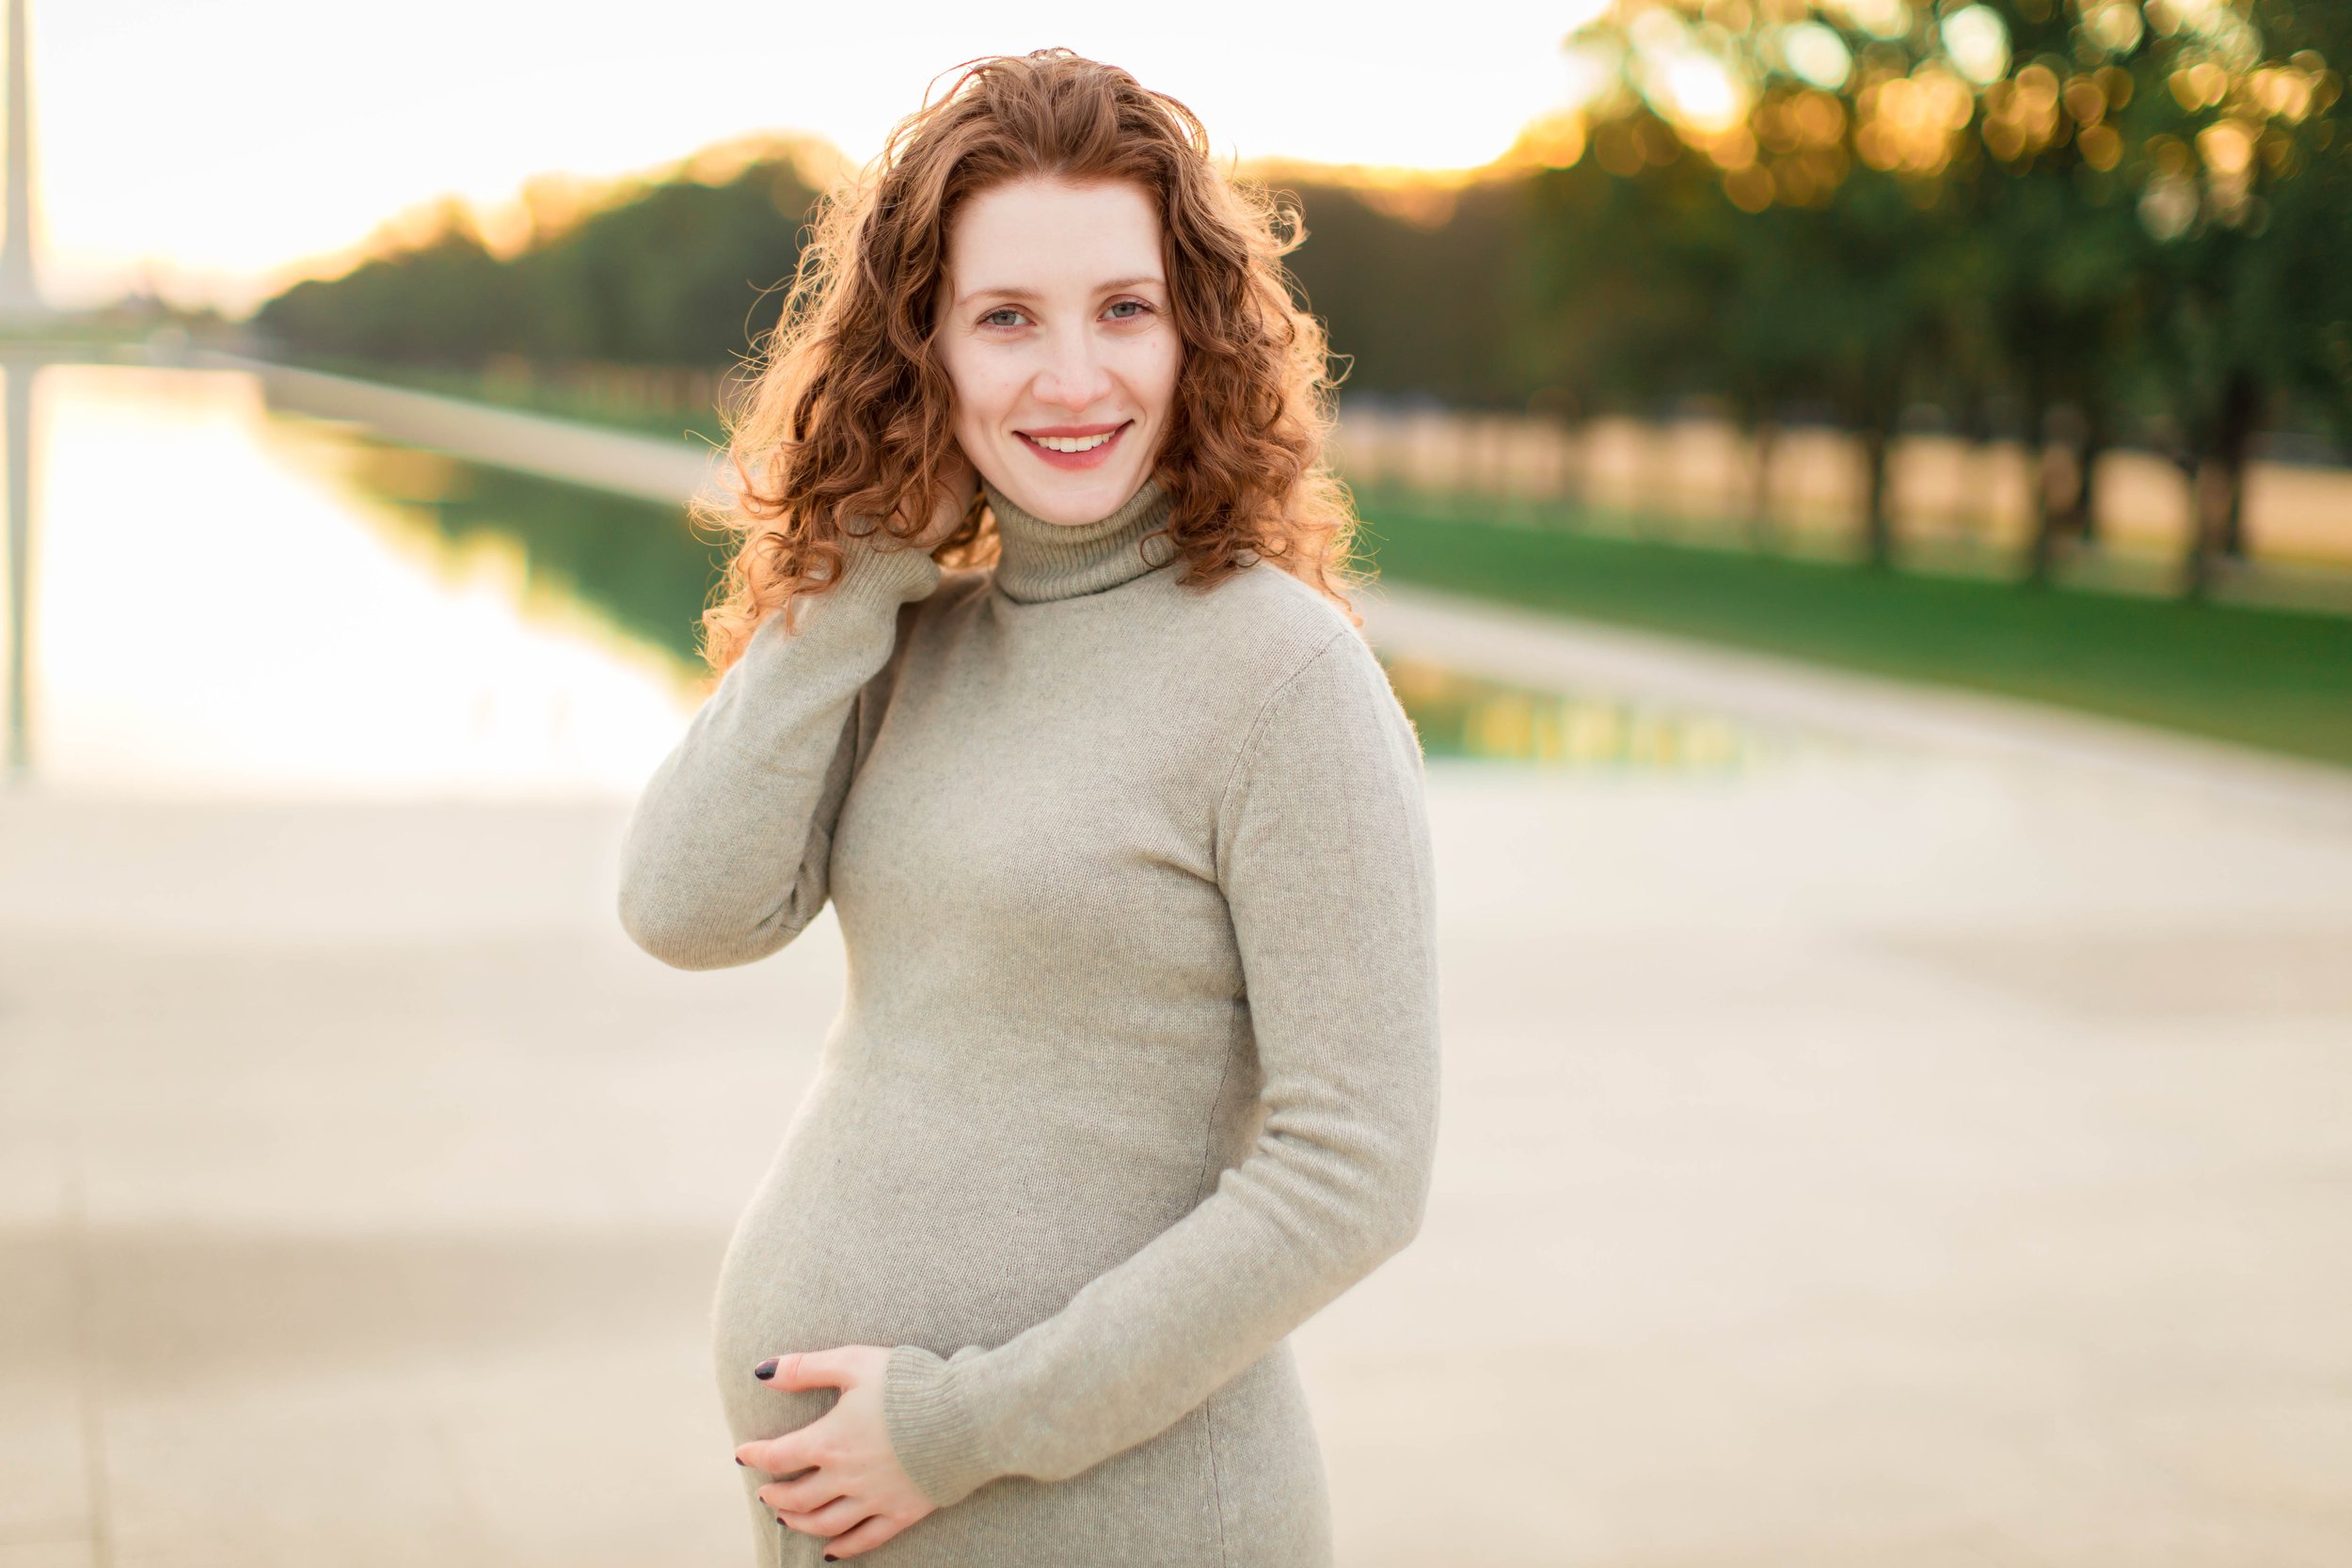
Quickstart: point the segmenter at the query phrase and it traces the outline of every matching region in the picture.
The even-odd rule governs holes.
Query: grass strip
[[[1365,500],[1359,546],[1387,578],[1923,684],[2014,696],[2352,768],[2352,619],[2325,613],[2147,598],[1904,572],[1496,523],[1391,500]]]

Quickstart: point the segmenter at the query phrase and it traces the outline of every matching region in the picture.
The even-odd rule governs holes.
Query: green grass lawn
[[[1366,498],[1359,546],[1391,582],[1422,585],[1900,679],[2021,697],[2352,767],[2352,618],[2329,614],[2172,601],[1899,572],[1472,520]]]

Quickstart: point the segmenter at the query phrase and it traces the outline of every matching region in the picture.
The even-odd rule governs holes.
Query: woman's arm
[[[1237,760],[1217,816],[1217,863],[1242,959],[1268,1117],[1253,1151],[1184,1217],[1081,1290],[1062,1310],[997,1347],[965,1346],[945,1358],[923,1346],[894,1347],[884,1381],[885,1424],[903,1468],[929,1499],[944,1508],[999,1475],[1064,1480],[1164,1430],[1411,1239],[1422,1215],[1437,1135],[1438,1056],[1434,876],[1418,741],[1369,648],[1343,628],[1267,700]]]
[[[843,575],[838,586],[794,606],[795,630],[787,634],[780,612],[767,616],[654,775],[634,808],[622,848],[617,912],[629,937],[647,953],[678,969],[704,970],[749,963],[781,949],[813,920],[826,900],[832,834],[854,768],[858,698],[891,658],[901,604],[928,596],[941,582],[941,567],[925,549],[851,535],[842,538]]]

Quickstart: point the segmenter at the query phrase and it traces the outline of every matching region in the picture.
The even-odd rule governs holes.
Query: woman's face
[[[1033,178],[992,187],[966,200],[950,225],[946,275],[937,305],[937,350],[954,388],[954,436],[980,474],[1019,506],[1048,523],[1085,524],[1115,512],[1146,482],[1167,429],[1183,351],[1170,314],[1156,202],[1144,187],[1126,182],[1075,185],[1057,179]]]

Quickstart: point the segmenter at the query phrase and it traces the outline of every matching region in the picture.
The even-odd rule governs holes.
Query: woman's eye
[[[1110,309],[1116,311],[1132,308],[1138,312],[1149,312],[1150,307],[1140,301],[1132,300],[1116,303]],[[1136,319],[1132,315],[1118,319]]]
[[[1016,325],[1019,312],[1009,308],[1003,308],[989,313],[983,317],[983,325]],[[1013,317],[1016,321],[998,322],[998,317]]]

